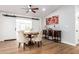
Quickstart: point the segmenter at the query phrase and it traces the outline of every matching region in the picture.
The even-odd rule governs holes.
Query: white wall
[[[32,20],[32,30],[37,32],[42,30],[41,25],[42,27],[41,23],[41,19],[39,20]]]
[[[1,27],[0,34],[0,41],[2,41],[8,39],[15,39],[16,37],[15,26],[16,26],[15,22],[16,24],[16,19],[14,18],[9,17],[5,17],[0,14],[0,29]]]
[[[53,16],[57,16],[55,15],[59,16],[59,24],[55,26],[57,27],[55,28],[54,29],[53,25],[47,26],[50,27],[53,29],[61,30],[62,32],[62,42],[65,43],[73,45],[76,45],[75,34],[75,9],[74,8],[76,7],[69,5],[71,6],[67,5],[69,6],[64,6],[53,12],[49,15],[45,18],[47,18]],[[43,28],[44,26],[45,28],[45,24],[46,20],[44,18],[43,22],[44,21],[43,25],[44,24]]]
[[[75,25],[75,33],[76,43],[79,44],[79,6],[75,6],[75,20],[76,18]]]

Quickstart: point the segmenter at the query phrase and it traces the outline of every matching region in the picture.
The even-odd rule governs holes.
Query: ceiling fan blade
[[[39,10],[39,8],[30,8],[33,10]]]
[[[29,9],[27,8],[21,8],[24,9],[27,14],[29,11]]]
[[[35,13],[37,12],[31,9],[32,12]]]
[[[25,12],[28,13],[30,11],[28,10]]]

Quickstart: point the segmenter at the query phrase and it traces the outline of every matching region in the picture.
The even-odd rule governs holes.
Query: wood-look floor
[[[43,42],[43,43],[42,47],[39,47],[39,48],[35,46],[34,47],[30,49],[27,47],[26,48],[24,52],[22,48],[17,49],[19,48],[17,48],[16,40],[12,41],[8,41],[0,42],[0,54],[78,54],[79,52],[79,46],[74,47],[74,46],[69,45],[61,43],[56,43],[52,41],[44,39]]]

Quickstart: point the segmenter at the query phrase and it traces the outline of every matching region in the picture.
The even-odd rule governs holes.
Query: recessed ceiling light
[[[28,10],[31,11],[31,9]]]
[[[42,11],[46,11],[45,7],[44,9],[43,7]]]

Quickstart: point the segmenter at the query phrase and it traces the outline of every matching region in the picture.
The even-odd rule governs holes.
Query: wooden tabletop
[[[23,33],[27,35],[31,34],[32,35],[36,35],[40,33],[38,32],[25,32]]]

